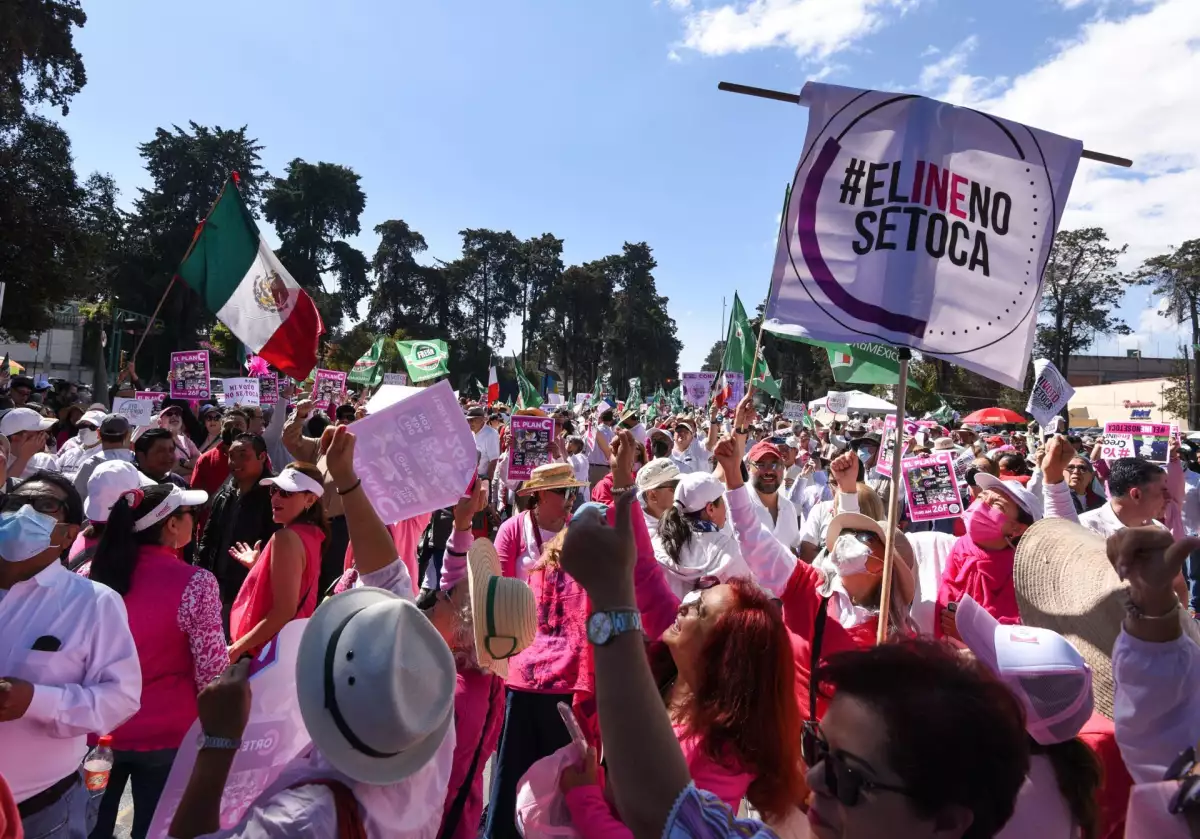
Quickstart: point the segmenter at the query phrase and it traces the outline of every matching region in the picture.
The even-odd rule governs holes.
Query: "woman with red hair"
[[[651,647],[651,662],[658,685],[695,786],[716,795],[735,811],[744,796],[771,821],[784,818],[806,795],[800,761],[799,745],[801,718],[794,689],[795,679],[791,642],[778,607],[758,585],[744,578],[733,578],[721,585],[715,578],[703,578],[701,587],[684,598],[674,624],[664,632],[660,643]],[[582,767],[564,771],[561,782],[576,829],[587,839],[633,836],[619,823],[604,798],[593,751]]]

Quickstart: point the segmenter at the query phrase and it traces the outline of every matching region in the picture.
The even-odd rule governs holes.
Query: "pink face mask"
[[[994,542],[1006,538],[1003,528],[1008,519],[1001,509],[977,500],[968,510],[965,519],[965,527],[967,535],[977,544]]]

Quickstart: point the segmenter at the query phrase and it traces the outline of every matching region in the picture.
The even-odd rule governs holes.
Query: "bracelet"
[[[1154,621],[1174,619],[1180,608],[1178,600],[1171,609],[1166,613],[1159,615],[1151,615],[1144,612],[1130,599],[1126,599],[1125,608],[1128,616],[1133,619]]]
[[[344,496],[349,494],[353,492],[360,487],[362,483],[362,479],[360,477],[352,486],[345,490],[340,489],[336,489],[337,494],[340,496]]]
[[[734,430],[735,434],[744,436],[748,435],[749,429],[743,426],[744,427],[736,427]]]
[[[458,552],[451,550],[447,547],[445,550],[446,555],[458,558],[464,558],[467,556],[467,552]]]

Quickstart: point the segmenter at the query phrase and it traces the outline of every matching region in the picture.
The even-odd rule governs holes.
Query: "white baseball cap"
[[[0,421],[0,434],[7,437],[21,432],[32,431],[46,431],[56,424],[56,419],[43,417],[37,412],[29,408],[15,408],[8,411]]]
[[[640,469],[637,473],[635,480],[638,490],[658,489],[665,484],[680,480],[680,471],[677,465],[668,458],[657,458],[652,460]]]
[[[208,502],[208,493],[201,490],[182,490],[173,485],[168,496],[147,514],[136,521],[133,528],[135,532],[140,532],[148,529],[165,519],[181,507],[198,507]]]
[[[1042,519],[1043,507],[1040,499],[1036,497],[1018,481],[1010,480],[1003,480],[988,473],[980,472],[975,475],[975,484],[981,491],[991,489],[1005,494],[1036,521]]]
[[[106,411],[102,410],[89,410],[83,414],[77,423],[79,425],[88,424],[98,429],[107,415]]]
[[[87,483],[87,495],[84,501],[83,510],[86,517],[91,523],[106,523],[114,505],[122,495],[142,489],[141,474],[133,464],[123,461],[104,461],[94,470]]]
[[[1094,708],[1091,670],[1078,650],[1062,636],[1052,630],[1020,625],[1003,625],[969,596],[965,596],[956,606],[955,619],[959,634],[969,649],[1007,684],[1025,707],[1027,732],[1041,745],[1050,745],[1068,741],[1075,737],[1092,715]]]
[[[709,503],[713,503],[723,496],[725,489],[724,485],[709,472],[695,472],[680,476],[674,493],[674,503],[680,506],[685,512],[696,513],[704,509]]]
[[[322,484],[301,472],[291,467],[285,467],[278,476],[262,479],[259,485],[277,486],[282,490],[290,492],[310,492],[319,498],[323,496],[324,490]]]

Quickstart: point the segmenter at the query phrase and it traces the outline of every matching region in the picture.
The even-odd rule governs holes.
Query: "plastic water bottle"
[[[97,744],[86,757],[83,766],[85,773],[85,781],[87,789],[93,796],[105,792],[114,763],[114,756],[111,747],[111,735],[104,735],[99,738]]]

